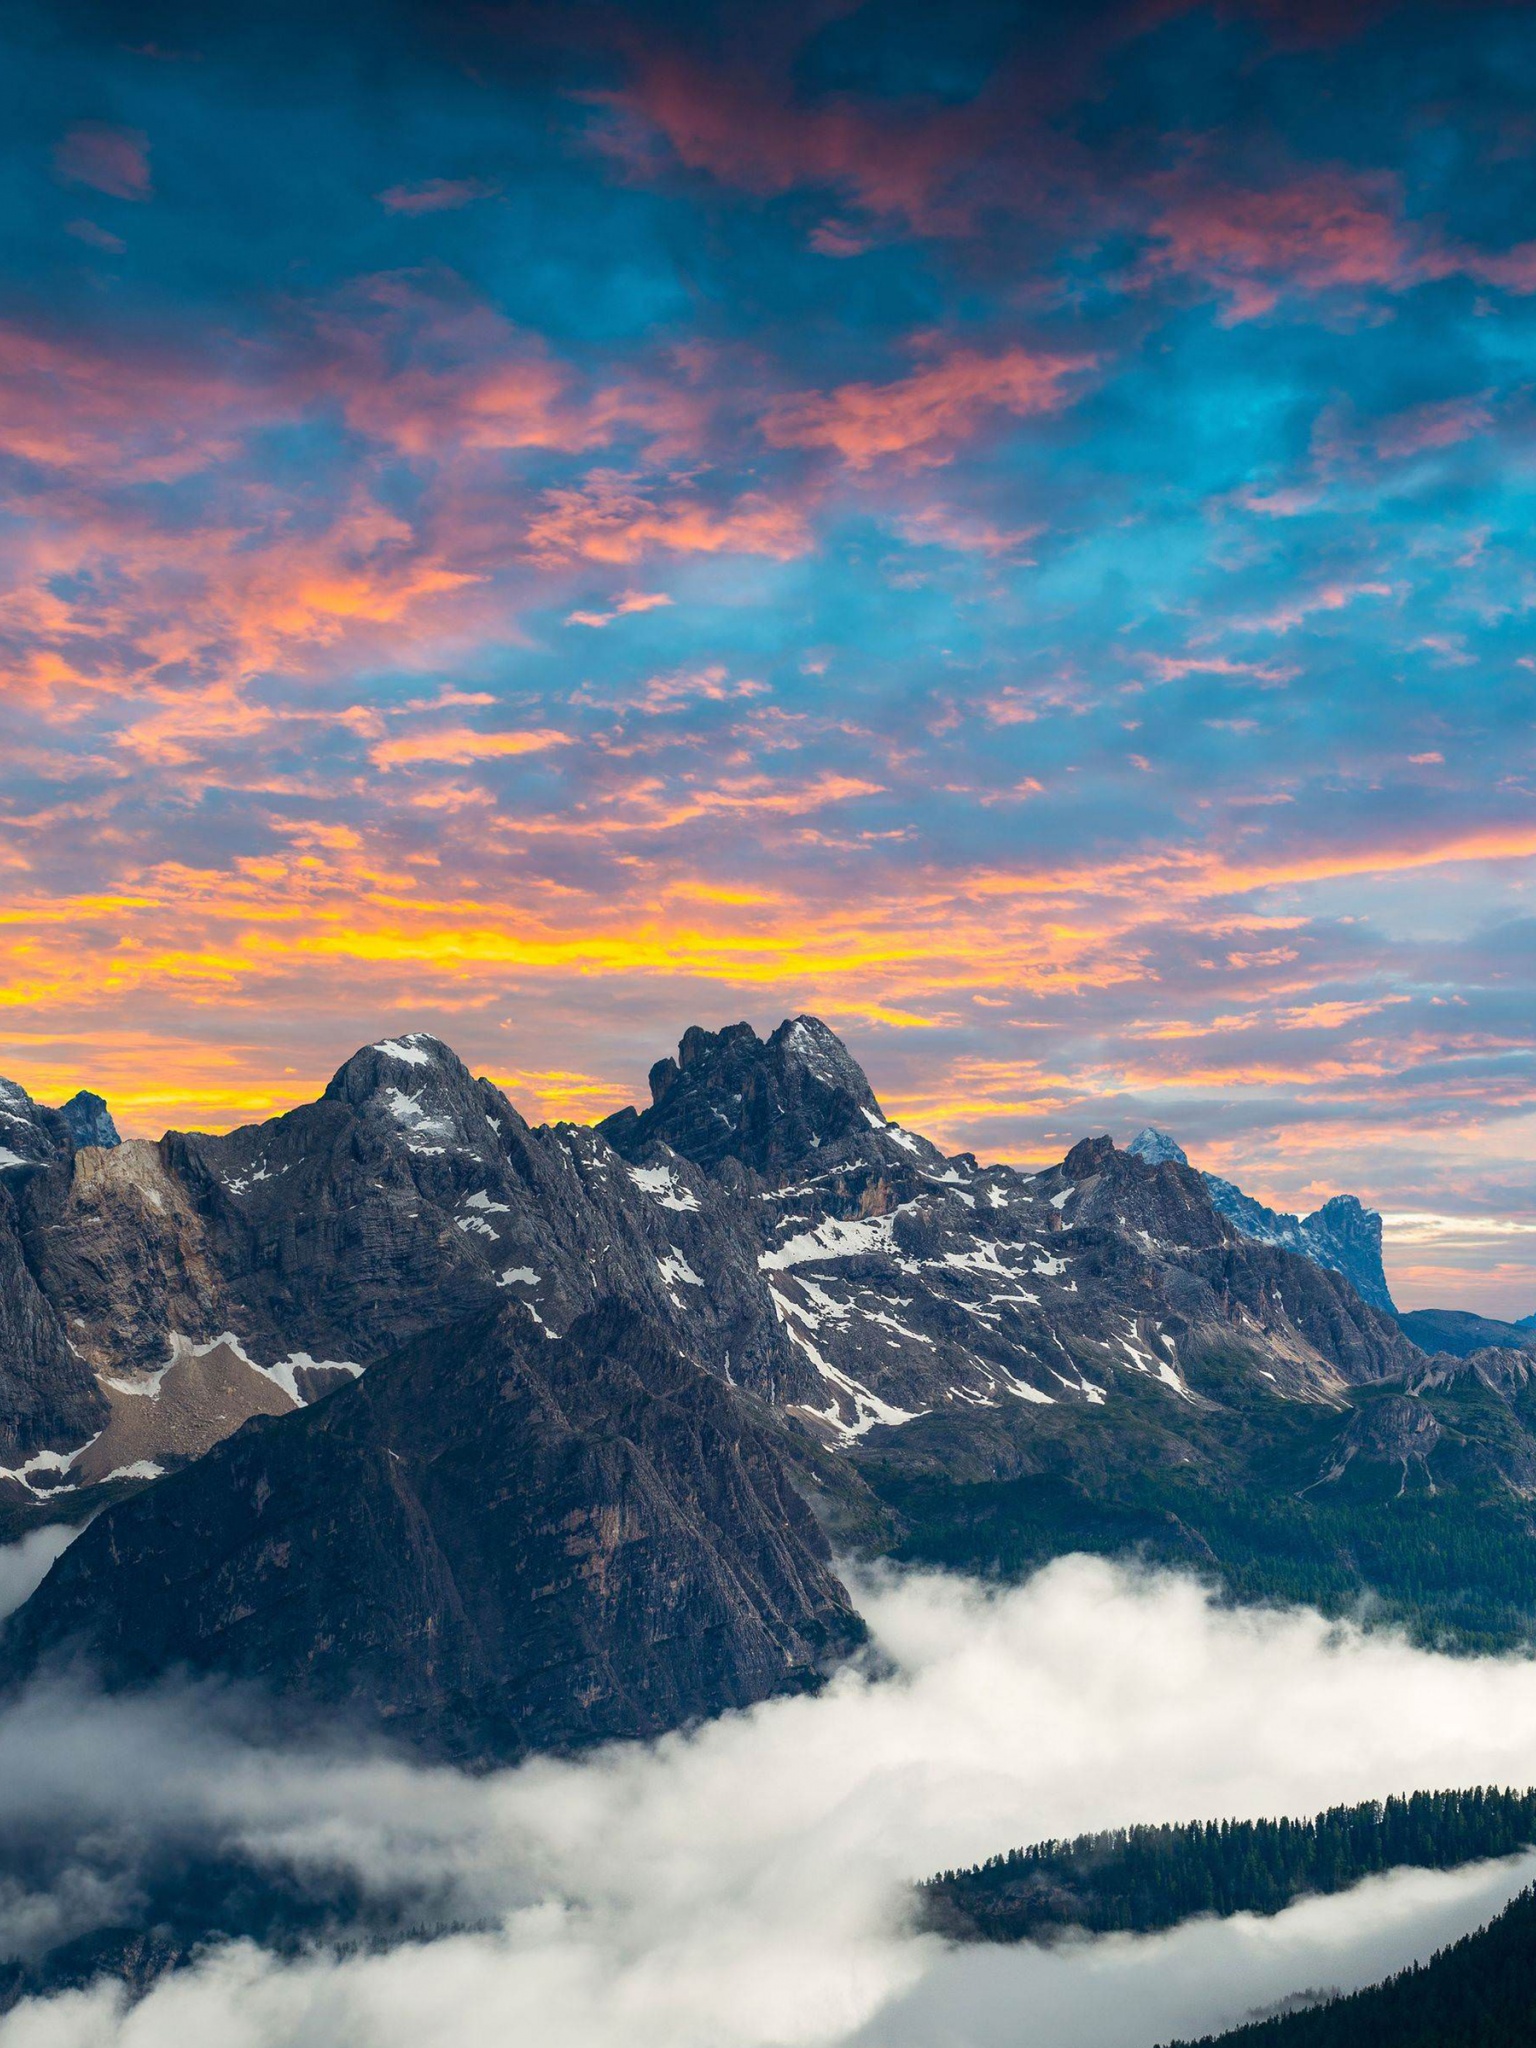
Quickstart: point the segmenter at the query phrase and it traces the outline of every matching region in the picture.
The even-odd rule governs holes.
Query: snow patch
[[[388,1039],[376,1043],[372,1048],[404,1064],[415,1066],[429,1066],[433,1064],[433,1055],[419,1043],[425,1034],[412,1033],[400,1040]]]
[[[420,1090],[410,1094],[391,1086],[382,1091],[389,1113],[416,1136],[452,1138],[457,1134],[451,1119],[432,1116],[420,1105]]]
[[[758,1255],[759,1270],[782,1270],[799,1264],[836,1259],[882,1251],[889,1252],[893,1247],[892,1218],[882,1217],[873,1219],[827,1219],[812,1232],[799,1234],[782,1246]]]
[[[634,1185],[653,1197],[661,1207],[683,1212],[699,1210],[700,1204],[692,1191],[679,1184],[671,1168],[663,1165],[652,1167],[628,1167],[629,1176]]]
[[[501,1274],[496,1284],[501,1287],[519,1283],[531,1285],[538,1285],[540,1277],[532,1268],[524,1266],[505,1269]]]
[[[305,1398],[298,1387],[296,1375],[298,1370],[307,1369],[343,1372],[354,1378],[362,1377],[365,1368],[357,1362],[325,1359],[317,1360],[305,1352],[299,1352],[271,1366],[255,1365],[254,1369],[261,1373],[288,1394],[298,1407],[306,1405]]]
[[[679,1282],[695,1286],[704,1286],[703,1280],[689,1265],[682,1253],[672,1245],[670,1257],[657,1260],[658,1268],[669,1285]]]

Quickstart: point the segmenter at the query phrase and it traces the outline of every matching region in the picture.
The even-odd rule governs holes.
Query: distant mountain
[[[821,1670],[858,1644],[863,1631],[829,1565],[826,1541],[791,1484],[773,1437],[746,1398],[684,1357],[658,1325],[618,1303],[585,1312],[554,1342],[511,1302],[468,1323],[420,1339],[300,1417],[255,1421],[183,1472],[106,1511],[73,1544],[5,1636],[5,1668],[23,1674],[54,1650],[83,1650],[110,1684],[132,1683],[174,1668],[262,1681],[299,1701],[341,1711],[434,1753],[478,1764],[621,1737],[643,1736],[818,1682]]]
[[[1382,1263],[1382,1218],[1351,1195],[1335,1196],[1306,1217],[1275,1211],[1243,1193],[1235,1184],[1210,1174],[1202,1174],[1217,1209],[1244,1234],[1262,1243],[1282,1246],[1348,1277],[1363,1300],[1391,1314],[1394,1310]],[[1150,1164],[1169,1162],[1188,1164],[1184,1151],[1169,1134],[1147,1127],[1136,1134],[1127,1149]]]
[[[1464,1358],[1481,1349],[1521,1350],[1536,1353],[1536,1323],[1510,1324],[1459,1310],[1426,1309],[1397,1313],[1398,1324],[1424,1351],[1447,1353]]]

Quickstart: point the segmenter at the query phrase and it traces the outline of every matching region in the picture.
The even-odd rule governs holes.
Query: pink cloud
[[[65,232],[88,245],[112,254],[123,254],[127,246],[123,239],[85,218],[78,218],[65,223]]]
[[[853,468],[862,469],[883,458],[899,458],[912,468],[950,461],[958,445],[978,432],[990,414],[1005,412],[1020,416],[1056,412],[1071,402],[1066,380],[1092,368],[1097,358],[1037,353],[1017,346],[992,356],[971,348],[954,348],[939,361],[886,384],[850,383],[827,393],[798,394],[776,401],[764,416],[763,431],[771,446],[829,447]]]
[[[751,63],[733,69],[700,65],[674,52],[641,52],[638,81],[628,92],[600,97],[612,118],[594,139],[643,173],[655,172],[657,138],[684,167],[765,197],[806,185],[831,186],[874,214],[895,216],[924,231],[963,232],[968,213],[946,197],[946,188],[967,156],[966,137],[976,118],[973,109],[877,113],[841,97],[813,105],[799,104],[781,82],[764,76],[773,60],[757,50]]]
[[[116,198],[145,202],[152,196],[148,138],[143,132],[96,122],[82,122],[71,127],[54,147],[54,173],[62,183],[86,185]]]
[[[1375,433],[1377,453],[1389,460],[1454,445],[1489,429],[1493,416],[1484,396],[1458,398],[1414,407],[1380,422]]]
[[[1224,324],[1234,324],[1271,310],[1285,288],[1311,292],[1376,285],[1395,290],[1417,281],[1422,272],[1416,248],[1400,217],[1394,183],[1384,178],[1356,178],[1326,169],[1267,190],[1223,188],[1184,192],[1165,205],[1150,227],[1156,246],[1145,262],[1148,273],[1194,277],[1229,295]]]
[[[435,178],[416,185],[396,185],[377,193],[377,199],[387,210],[408,215],[419,215],[460,209],[480,199],[493,196],[499,187],[480,179],[454,180]]]

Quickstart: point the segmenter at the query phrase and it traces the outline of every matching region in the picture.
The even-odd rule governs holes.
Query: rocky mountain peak
[[[712,1032],[695,1025],[683,1034],[676,1057],[659,1061],[650,1071],[651,1107],[644,1112],[622,1111],[599,1127],[614,1147],[632,1159],[656,1142],[709,1168],[729,1158],[766,1175],[792,1167],[822,1149],[884,1127],[886,1120],[860,1066],[828,1026],[813,1016],[787,1018],[765,1041],[745,1022]]]
[[[1189,1165],[1187,1154],[1171,1135],[1148,1125],[1139,1130],[1124,1149],[1150,1166],[1170,1162],[1182,1165]]]
[[[106,1102],[99,1094],[83,1089],[61,1106],[59,1113],[64,1119],[76,1148],[93,1147],[112,1149],[120,1145],[121,1138]]]
[[[59,1111],[41,1105],[18,1083],[0,1077],[0,1172],[17,1168],[46,1166],[58,1157],[68,1158],[72,1142],[67,1124]]]
[[[1072,1147],[1064,1160],[1062,1170],[1068,1179],[1075,1182],[1085,1180],[1102,1172],[1113,1163],[1115,1151],[1112,1140],[1107,1136],[1084,1138]]]
[[[512,1123],[519,1132],[527,1128],[498,1092],[476,1079],[453,1050],[430,1033],[410,1032],[360,1048],[338,1071],[325,1090],[323,1100],[344,1103],[369,1122],[398,1136],[409,1152],[426,1158],[464,1152],[480,1157],[491,1138]]]

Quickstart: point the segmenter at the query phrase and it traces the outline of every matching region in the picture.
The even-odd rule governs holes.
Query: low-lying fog
[[[0,1886],[0,1944],[11,1954],[121,1914],[159,1842],[222,1843],[301,1870],[352,1870],[371,1888],[436,1893],[462,1920],[495,1927],[381,1954],[282,1962],[245,1945],[223,1951],[129,2006],[108,1986],[22,2005],[0,2024],[0,2048],[428,2048],[510,2039],[549,2048],[767,2048],[770,2043],[942,2048],[1133,2048],[1232,2022],[1299,1989],[1367,1983],[1486,1919],[1530,1877],[1530,1859],[1447,1874],[1408,1872],[1266,1919],[1194,1924],[1160,1937],[1108,1939],[1057,1951],[950,1948],[905,1926],[908,1881],[1040,1837],[1139,1821],[1293,1813],[1419,1787],[1536,1783],[1536,1661],[1444,1658],[1298,1614],[1221,1611],[1194,1582],[1068,1558],[1020,1588],[996,1590],[950,1576],[873,1574],[856,1584],[879,1654],[813,1699],[784,1700],[664,1741],[472,1779],[376,1755],[254,1746],[233,1734],[226,1702],[207,1690],[107,1702],[75,1687],[38,1688],[0,1717],[0,1832],[80,1847],[51,1868],[46,1887]]]

